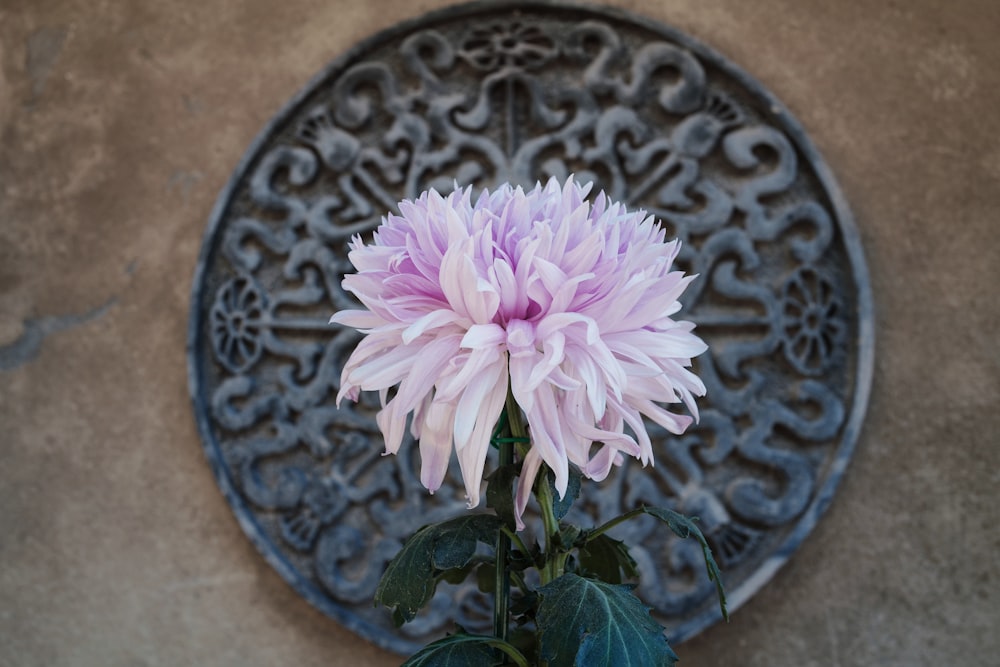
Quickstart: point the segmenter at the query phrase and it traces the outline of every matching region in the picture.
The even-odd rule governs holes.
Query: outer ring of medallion
[[[853,217],[832,173],[800,125],[782,103],[746,73],[703,44],[677,30],[622,10],[560,2],[478,2],[446,8],[390,27],[356,44],[323,69],[272,118],[252,143],[214,205],[194,274],[187,344],[189,388],[201,441],[215,478],[244,532],[269,564],[307,601],[348,629],[389,650],[406,653],[414,647],[403,638],[387,636],[384,630],[340,607],[312,582],[308,581],[278,549],[242,497],[223,459],[210,420],[203,373],[203,356],[206,313],[201,310],[214,251],[220,240],[229,205],[257,156],[278,128],[284,125],[316,87],[341,75],[349,65],[380,44],[390,42],[429,24],[474,18],[478,13],[504,8],[528,10],[562,8],[589,13],[597,17],[641,26],[695,53],[698,57],[732,78],[774,114],[769,120],[781,128],[807,162],[827,195],[849,260],[851,275],[857,287],[856,338],[848,342],[856,352],[855,383],[852,408],[846,417],[831,469],[806,510],[801,514],[785,540],[750,577],[728,593],[731,611],[741,606],[770,580],[815,526],[829,504],[859,437],[869,398],[874,364],[874,317],[870,284],[860,239]],[[672,641],[684,641],[720,619],[717,610],[694,616],[681,626],[670,629]]]

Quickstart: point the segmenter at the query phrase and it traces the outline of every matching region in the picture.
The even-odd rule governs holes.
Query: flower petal
[[[469,509],[478,506],[486,457],[490,447],[490,439],[496,423],[505,405],[507,393],[507,377],[506,368],[499,367],[496,373],[482,383],[489,386],[486,393],[475,407],[479,410],[474,428],[464,446],[460,449],[456,446],[459,462],[465,483]],[[463,408],[461,400],[456,411],[460,413]]]
[[[414,321],[411,325],[402,332],[401,340],[405,344],[410,344],[417,338],[429,330],[433,330],[451,324],[457,324],[461,322],[465,319],[453,311],[444,309],[438,309],[430,312]]]
[[[519,531],[524,529],[523,515],[529,501],[534,483],[543,461],[537,450],[533,448],[528,451],[524,460],[515,495],[515,511],[516,529]]]
[[[449,403],[432,402],[426,411],[419,444],[421,459],[421,470],[420,475],[421,483],[432,493],[441,486],[449,464],[452,450],[452,426],[455,410],[453,405]]]
[[[518,526],[534,481],[543,464],[554,470],[559,495],[565,494],[570,463],[594,478],[603,478],[626,454],[652,464],[652,445],[643,425],[643,415],[676,434],[685,431],[692,419],[662,406],[681,402],[697,418],[696,396],[704,394],[705,386],[690,369],[692,359],[706,349],[691,323],[671,319],[680,309],[679,297],[693,278],[671,269],[681,245],[665,241],[665,232],[650,215],[630,211],[599,193],[590,205],[586,199],[589,188],[570,178],[564,184],[554,179],[529,191],[506,185],[472,199],[471,187],[444,196],[433,190],[399,206],[399,215],[389,213],[366,246],[358,235],[351,239],[348,256],[359,272],[345,277],[341,285],[369,310],[340,311],[331,320],[367,334],[344,365],[336,399],[357,399],[361,390],[378,390],[383,409],[376,416],[390,453],[402,445],[407,417],[412,414],[410,433],[420,441],[422,483],[433,491],[441,484],[455,449],[471,506],[478,503],[489,438],[509,390],[525,414],[532,438],[517,491]]]
[[[385,320],[369,310],[353,309],[346,309],[337,312],[330,318],[329,323],[334,324],[338,324],[364,330],[370,330],[387,323]]]

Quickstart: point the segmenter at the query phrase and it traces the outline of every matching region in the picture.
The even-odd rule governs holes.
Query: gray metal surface
[[[386,610],[370,605],[376,581],[404,538],[421,525],[467,511],[456,468],[442,490],[430,497],[419,483],[417,448],[404,444],[399,457],[383,457],[372,397],[337,410],[333,404],[342,365],[359,336],[326,325],[331,312],[353,305],[340,286],[350,236],[370,233],[397,201],[432,187],[449,191],[454,181],[480,187],[569,175],[656,215],[684,244],[679,265],[701,276],[686,292],[684,317],[695,321],[711,349],[696,364],[708,387],[700,424],[678,439],[651,427],[657,454],[655,469],[626,464],[602,484],[588,483],[568,520],[587,526],[642,503],[666,505],[698,516],[719,557],[734,608],[762,587],[816,524],[847,464],[865,411],[872,368],[873,319],[866,267],[852,218],[831,174],[788,111],[760,85],[715,53],[675,30],[621,12],[545,2],[453,7],[381,33],[345,53],[292,100],[255,141],[213,210],[194,281],[188,353],[192,397],[203,444],[222,491],[250,539],[289,583],[319,609],[383,647],[406,653],[449,629],[452,619],[471,629],[489,626],[490,600],[469,585],[444,587],[418,620],[396,631]],[[652,524],[636,520],[615,535],[631,544],[643,576],[638,592],[680,642],[719,619],[698,546],[674,539]]]

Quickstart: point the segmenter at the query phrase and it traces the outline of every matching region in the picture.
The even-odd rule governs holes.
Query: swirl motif
[[[702,275],[687,291],[684,318],[695,321],[711,349],[696,364],[709,389],[700,424],[678,439],[650,425],[658,465],[650,470],[627,464],[602,484],[588,483],[568,519],[581,526],[603,521],[643,502],[700,516],[737,606],[751,595],[802,540],[827,502],[850,454],[864,410],[871,359],[871,314],[863,258],[843,199],[802,132],[769,94],[714,54],[674,31],[617,13],[531,4],[515,12],[478,5],[457,8],[377,38],[339,62],[270,125],[221,199],[210,227],[194,291],[189,352],[195,409],[206,451],[229,502],[260,551],[308,600],[344,624],[387,648],[408,653],[458,622],[471,630],[489,626],[489,602],[472,584],[442,585],[429,608],[399,631],[370,601],[381,570],[415,528],[466,511],[457,474],[433,497],[419,484],[417,447],[405,442],[398,457],[383,458],[373,396],[338,410],[333,404],[342,367],[358,334],[326,325],[331,312],[356,305],[341,287],[349,238],[372,233],[385,212],[428,188],[492,187],[505,180],[524,185],[570,174],[653,214],[684,244],[678,268]],[[629,542],[643,576],[639,592],[679,642],[717,620],[713,594],[697,548],[640,519],[619,527],[615,536]]]

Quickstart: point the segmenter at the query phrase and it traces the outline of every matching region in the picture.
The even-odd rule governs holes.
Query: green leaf
[[[409,658],[401,667],[487,667],[501,664],[503,659],[497,648],[513,658],[516,664],[527,665],[526,661],[519,651],[511,644],[492,637],[458,633],[431,643]]]
[[[500,527],[500,521],[497,516],[481,514],[472,514],[462,516],[431,526],[434,541],[433,562],[434,567],[441,570],[464,567],[475,554],[477,540],[493,547],[496,534]]]
[[[426,605],[433,595],[436,584],[436,577],[441,571],[464,568],[475,554],[477,541],[492,545],[495,535],[502,521],[494,515],[470,514],[421,528],[405,542],[399,553],[390,561],[375,592],[375,602],[394,609],[394,620],[407,622],[413,619],[419,609]]]
[[[555,487],[555,475],[550,469],[547,476],[548,482],[552,491],[553,503],[553,513],[557,523],[565,516],[580,493],[581,483],[581,474],[575,466],[571,465],[569,468],[569,475],[566,493],[561,499]]]
[[[513,485],[517,475],[517,469],[515,465],[510,465],[497,468],[487,478],[486,503],[488,507],[494,510],[508,528],[514,530],[516,526]]]
[[[527,628],[521,627],[511,631],[509,639],[510,643],[518,649],[530,665],[538,665],[537,652],[537,638],[534,627]]]
[[[691,518],[667,508],[651,507],[643,506],[642,511],[666,523],[671,530],[678,536],[682,538],[694,537],[701,544],[706,564],[706,568],[710,581],[715,583],[717,593],[723,618],[729,619],[726,599],[720,571],[705,537],[696,524],[696,518]]]
[[[635,560],[631,556],[627,546],[622,541],[614,539],[605,534],[601,534],[586,543],[579,551],[580,566],[587,572],[607,583],[619,584],[630,578],[635,578],[639,576]]]
[[[496,567],[494,563],[484,563],[478,567],[476,572],[478,589],[483,593],[488,594],[494,594],[496,591]]]
[[[468,577],[477,564],[474,560],[464,567],[448,569],[443,571],[436,577],[438,581],[444,581],[451,584],[456,585],[462,584]]]
[[[582,667],[596,665],[608,665],[616,667],[632,667],[673,666],[678,659],[667,643],[662,627],[649,615],[649,610],[631,591],[631,586],[609,584],[566,573],[537,591],[542,598],[536,619],[540,637],[540,657],[551,667]]]

